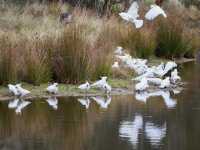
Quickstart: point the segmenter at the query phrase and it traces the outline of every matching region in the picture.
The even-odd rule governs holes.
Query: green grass
[[[22,83],[23,88],[24,88],[31,91],[31,93],[30,97],[40,97],[47,96],[48,94],[46,91],[48,84],[41,84],[37,86],[32,85],[34,84]],[[85,92],[79,89],[78,86],[79,85],[69,84],[59,84],[59,93],[57,94],[65,96],[78,95],[85,94]],[[127,89],[131,89],[132,87],[132,83],[130,79],[128,80],[127,78],[126,80],[122,79],[109,79],[108,83],[111,85],[113,89],[118,88]],[[8,92],[8,88],[4,86],[0,86],[0,100],[5,97],[7,97],[11,96]],[[104,93],[100,90],[95,88],[91,88],[89,91],[89,94],[102,94]]]

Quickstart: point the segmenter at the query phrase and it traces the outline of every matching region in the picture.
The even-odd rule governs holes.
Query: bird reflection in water
[[[152,97],[157,97],[161,96],[163,98],[164,102],[167,107],[168,108],[172,108],[176,107],[177,101],[171,97],[170,91],[160,90],[152,92],[143,91],[145,92],[136,92],[135,96],[136,100],[146,103],[149,98]],[[178,94],[181,92],[178,90],[174,90],[173,92],[174,94]]]
[[[92,97],[92,99],[101,107],[99,108],[107,109],[111,102],[111,96],[108,95],[104,97],[100,96]]]
[[[50,107],[51,107],[55,110],[59,109],[58,108],[58,99],[54,96],[50,96],[52,97],[49,97],[46,101]]]
[[[129,143],[130,141],[131,143],[134,147],[136,147],[138,142],[139,130],[142,129],[143,123],[143,119],[141,115],[136,115],[133,121],[123,121],[120,126],[119,131],[119,135],[121,138],[128,139]]]
[[[8,106],[8,108],[13,109],[15,109],[16,114],[21,114],[23,109],[29,105],[30,104],[32,103],[30,101],[26,101],[22,99],[17,99],[16,97],[16,99],[9,101]]]
[[[84,109],[88,109],[90,105],[90,101],[88,97],[84,97],[86,98],[81,98],[77,99],[80,104],[84,107],[86,108]]]
[[[145,132],[147,139],[149,139],[152,146],[158,146],[161,142],[161,141],[166,135],[166,121],[162,126],[158,126],[153,123],[149,122],[146,122],[145,127]]]

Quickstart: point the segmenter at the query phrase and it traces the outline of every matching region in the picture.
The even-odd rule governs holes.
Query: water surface
[[[174,94],[171,92],[162,96],[151,97],[146,101],[135,98],[135,95],[124,96],[102,97],[89,98],[85,100],[82,98],[78,100],[74,97],[62,98],[57,101],[56,99],[43,100],[38,99],[33,101],[25,107],[26,102],[22,101],[20,109],[8,108],[14,106],[15,101],[9,102],[0,102],[0,149],[7,150],[112,150],[153,150],[157,149],[166,150],[195,150],[200,149],[200,89],[200,66],[189,63],[181,67],[183,79],[188,82],[186,88],[179,94]],[[170,98],[165,98],[170,94]]]

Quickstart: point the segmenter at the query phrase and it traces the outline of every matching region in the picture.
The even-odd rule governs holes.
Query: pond
[[[181,67],[183,79],[188,82],[185,89],[179,94],[172,94],[170,99],[167,91],[165,96],[151,97],[146,101],[132,95],[126,96],[100,97],[94,97],[89,100],[84,101],[83,98],[79,98],[79,102],[75,97],[62,98],[58,100],[54,99],[44,100],[40,99],[34,100],[29,103],[26,101],[21,101],[21,107],[14,110],[15,101],[5,102],[0,102],[0,149],[7,150],[112,150],[134,150],[138,149],[143,150],[153,150],[157,149],[170,150],[179,150],[200,149],[200,89],[200,65],[196,65],[188,63]],[[105,101],[100,100],[105,98]]]

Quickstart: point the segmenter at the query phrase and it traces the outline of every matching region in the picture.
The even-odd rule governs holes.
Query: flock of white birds
[[[127,12],[122,12],[118,14],[122,17],[120,18],[124,19],[126,21],[130,22],[134,24],[136,28],[141,28],[143,26],[144,22],[142,19],[138,19],[139,17],[139,6],[137,2],[135,0],[130,7]],[[163,9],[159,6],[155,4],[151,5],[150,9],[145,15],[145,19],[149,20],[150,21],[154,20],[154,19],[160,15],[161,15],[166,18],[167,16]]]
[[[120,69],[120,67],[125,67],[130,69],[134,71],[137,75],[136,77],[132,79],[135,83],[134,82],[135,88],[135,95],[136,99],[142,101],[146,103],[147,99],[151,97],[159,96],[163,97],[164,100],[168,108],[169,107],[175,107],[173,106],[177,104],[175,102],[170,96],[170,91],[173,91],[174,95],[180,93],[180,88],[181,90],[180,84],[181,78],[178,74],[177,68],[177,64],[173,61],[169,61],[165,63],[162,62],[160,65],[154,66],[148,66],[148,61],[145,59],[132,58],[129,54],[125,52],[122,47],[117,47],[115,51],[115,56],[118,61],[114,62],[114,63],[112,67],[116,69]]]
[[[10,101],[9,100],[8,108],[13,109],[15,109],[15,111],[17,114],[21,114],[22,109],[23,109],[28,106],[28,105],[32,103],[29,101],[24,100],[25,97],[31,93],[31,92],[23,88],[22,88],[21,84],[15,84],[17,85],[9,84],[8,83],[9,92],[13,94],[15,96],[14,100]],[[46,88],[47,93],[53,94],[46,100],[49,105],[50,106],[54,109],[56,110],[58,108],[57,103],[58,105],[58,101],[56,97],[52,95],[59,93],[58,92],[58,83],[54,83],[50,85]]]
[[[115,56],[121,63],[122,67],[127,67],[133,70],[138,76],[133,79],[131,79],[138,83],[135,84],[135,90],[138,91],[143,91],[147,90],[150,86],[150,85],[156,87],[160,89],[173,88],[177,87],[179,84],[181,80],[181,78],[178,74],[177,68],[177,64],[175,62],[171,61],[164,63],[162,62],[160,65],[156,66],[148,66],[148,60],[144,59],[132,58],[132,56],[125,52],[122,47],[117,47],[117,49],[115,51]],[[120,66],[118,61],[117,61],[111,66],[114,68],[119,68]]]
[[[86,83],[80,85],[78,88],[85,91],[87,95],[88,90],[92,87],[100,89],[104,91],[105,91],[106,94],[110,94],[110,93],[112,89],[112,87],[108,84],[107,79],[107,78],[108,77],[105,76],[101,77],[101,79],[97,81],[92,84],[90,84],[87,80]]]

